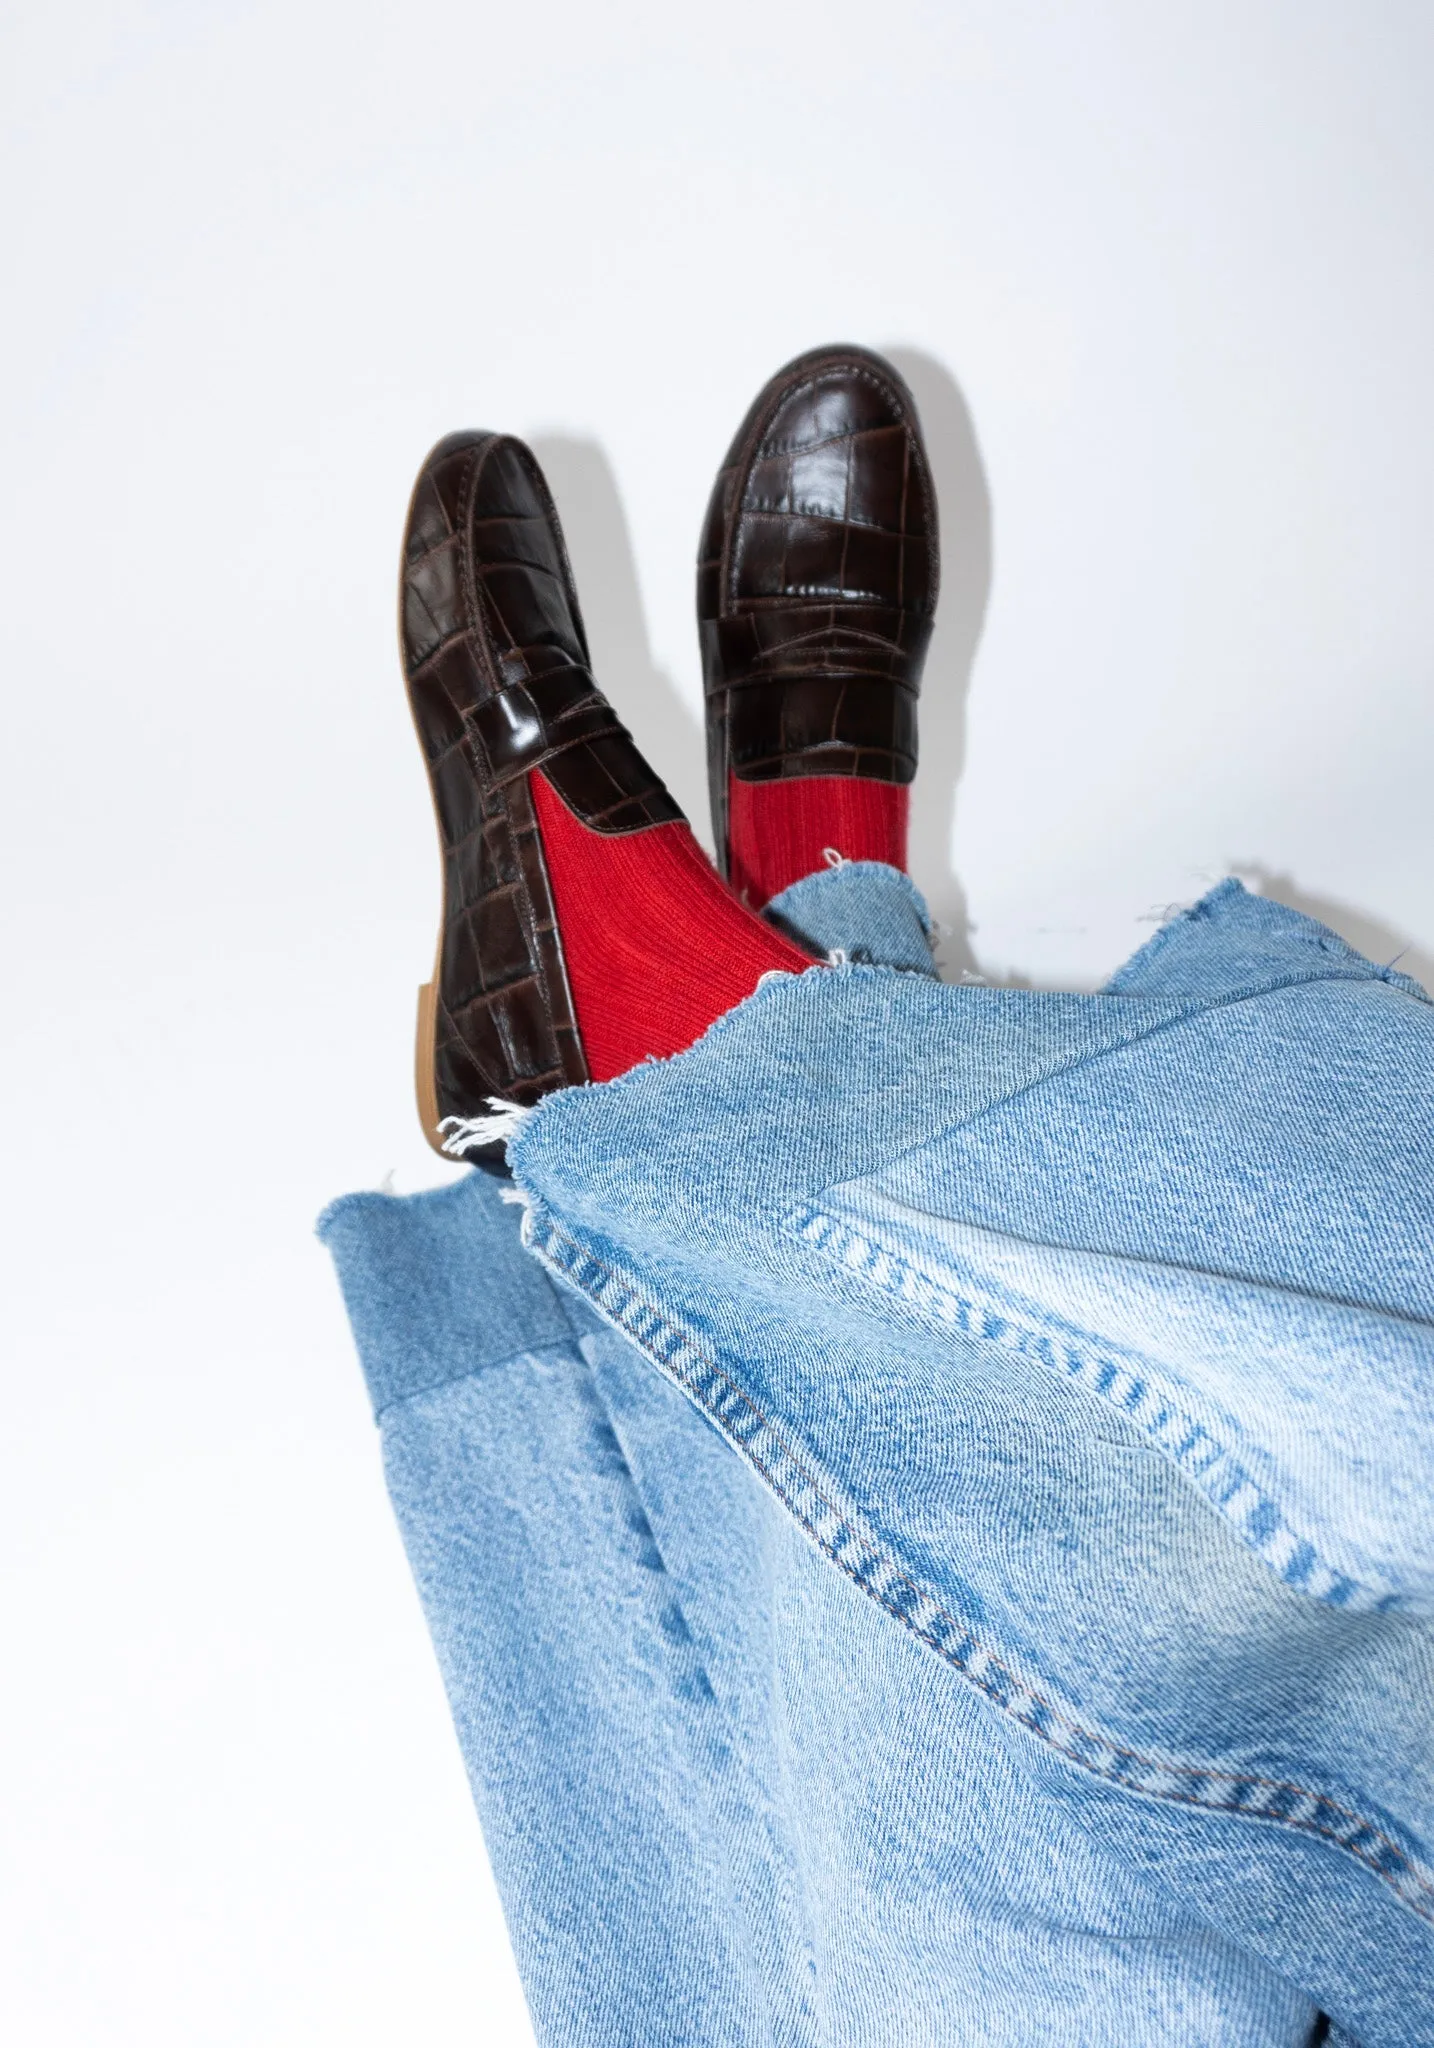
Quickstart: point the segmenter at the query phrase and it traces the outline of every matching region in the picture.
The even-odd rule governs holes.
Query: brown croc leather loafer
[[[706,699],[708,758],[714,836],[722,873],[729,874],[728,778],[754,782],[794,777],[849,776],[909,784],[917,761],[917,696],[937,600],[939,557],[936,504],[914,400],[899,374],[880,355],[837,344],[798,357],[769,380],[743,421],[713,488],[698,556],[698,609]]]
[[[553,1090],[588,1079],[529,781],[538,768],[584,824],[603,833],[623,833],[683,816],[593,682],[577,596],[552,495],[531,450],[509,435],[463,431],[441,441],[422,466],[404,532],[399,635],[410,702],[431,785],[442,851],[443,911],[433,981],[420,992],[416,1075],[420,1116],[429,1143],[443,1152],[446,1121],[482,1119],[493,1096],[526,1106]]]

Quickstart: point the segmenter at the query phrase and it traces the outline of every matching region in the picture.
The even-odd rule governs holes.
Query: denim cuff
[[[931,944],[931,921],[924,898],[906,874],[881,862],[844,861],[832,868],[803,878],[769,901],[764,913],[768,920],[801,945],[821,956],[840,951],[849,960],[934,976],[936,971]]]
[[[362,1191],[335,1200],[318,1219],[317,1233],[333,1258],[376,1418],[397,1401],[489,1369],[520,1353],[534,1353],[602,1327],[601,1318],[577,1297],[559,1289],[519,1243],[519,1211],[503,1201],[504,1180],[478,1170],[447,1186],[407,1198]]]

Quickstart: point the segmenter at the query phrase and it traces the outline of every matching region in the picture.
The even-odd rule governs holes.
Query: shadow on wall
[[[535,436],[531,445],[552,489],[564,529],[587,632],[596,680],[636,739],[640,749],[689,818],[699,839],[711,850],[703,732],[669,675],[654,663],[644,618],[630,534],[611,466],[598,444],[575,436]]]
[[[1292,877],[1255,862],[1233,864],[1233,872],[1254,892],[1323,923],[1368,959],[1382,966],[1394,966],[1420,983],[1428,993],[1434,996],[1434,956],[1421,951],[1395,930],[1368,914],[1340,902],[1299,889]]]
[[[910,867],[943,934],[939,955],[943,979],[957,979],[977,972],[965,894],[952,866],[951,843],[957,792],[965,761],[966,706],[975,658],[990,594],[993,561],[991,500],[970,411],[953,375],[930,355],[901,345],[884,351],[910,386],[922,421],[939,508],[941,576],[937,621],[923,679],[920,712],[920,768],[912,793]]]

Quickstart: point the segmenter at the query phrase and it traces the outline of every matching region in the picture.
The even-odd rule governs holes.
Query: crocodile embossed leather
[[[445,1121],[482,1119],[493,1096],[525,1105],[566,1084],[610,1078],[643,1058],[683,1051],[769,971],[803,972],[811,957],[740,905],[699,849],[687,822],[595,685],[562,534],[548,487],[530,450],[511,437],[472,433],[449,436],[428,458],[413,496],[404,546],[401,635],[410,699],[432,786],[443,856],[444,904],[435,977],[419,998],[418,1101],[426,1136],[441,1151]]]
[[[418,1079],[420,1114],[428,1140],[441,1151],[440,1120],[481,1116],[491,1095],[529,1104],[551,1090],[588,1079],[528,776],[539,767],[576,817],[599,834],[625,833],[682,817],[592,679],[585,634],[557,514],[537,461],[521,441],[495,433],[461,432],[441,440],[422,467],[411,501],[403,547],[399,632],[410,703],[431,782],[443,859],[444,901],[434,980],[420,997]]]
[[[911,783],[917,760],[917,697],[937,599],[939,558],[936,504],[913,398],[895,368],[870,351],[838,344],[796,358],[767,383],[744,419],[713,488],[700,545],[697,590],[707,712],[708,764],[715,840],[723,873],[732,875],[731,786],[817,778],[855,778],[897,787]]]

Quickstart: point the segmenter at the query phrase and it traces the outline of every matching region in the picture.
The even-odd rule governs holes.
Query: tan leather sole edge
[[[434,1066],[436,1037],[436,980],[419,987],[417,1005],[415,1059],[415,1086],[419,1119],[426,1139],[434,1151],[447,1160],[452,1157],[445,1152],[440,1131]]]

